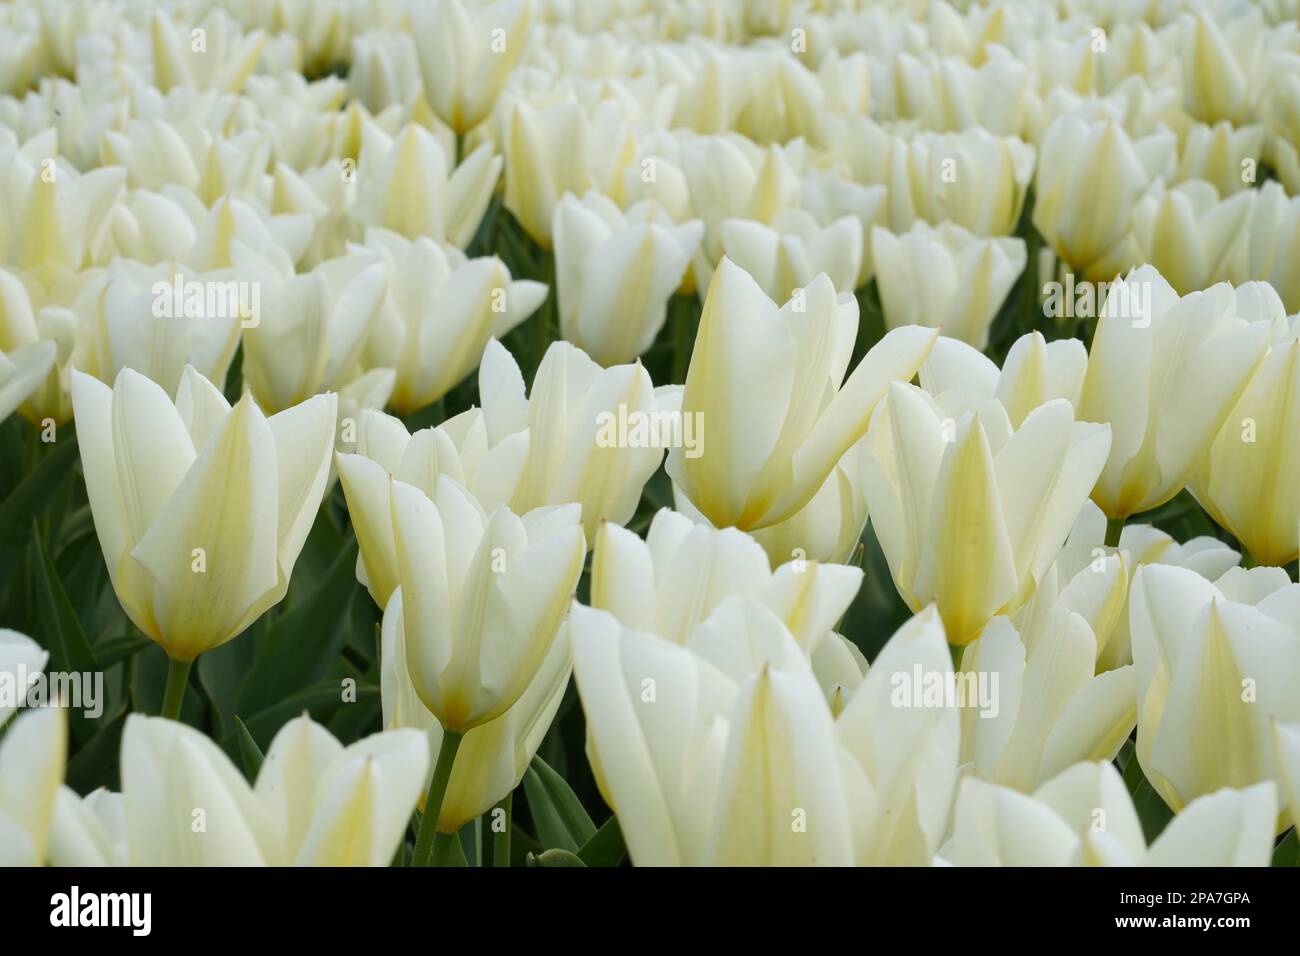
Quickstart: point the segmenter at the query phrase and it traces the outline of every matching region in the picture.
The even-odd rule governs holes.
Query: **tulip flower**
[[[410,6],[413,34],[426,96],[435,113],[459,135],[463,135],[484,120],[492,109],[510,73],[523,51],[531,17],[529,0],[502,0],[472,9],[460,0],[418,0]]]
[[[1195,118],[1208,123],[1224,120],[1238,124],[1250,122],[1254,115],[1263,80],[1265,28],[1260,19],[1247,17],[1233,24],[1232,31],[1225,31],[1204,11],[1182,18],[1178,25],[1177,40],[1183,78],[1183,105]]]
[[[67,717],[61,707],[44,707],[25,712],[16,719],[0,741],[0,866],[42,866],[46,861],[57,796],[63,779],[67,752]],[[9,643],[14,632],[0,631],[1,650]],[[0,713],[0,723],[8,717],[8,713]]]
[[[458,746],[458,760],[453,764],[436,822],[437,832],[451,835],[510,795],[516,788],[545,737],[563,699],[572,667],[569,640],[562,627],[534,676],[516,702],[501,715],[466,732]],[[405,641],[398,614],[384,618],[380,663],[384,729],[412,727],[427,735],[430,776],[447,733],[416,692],[408,667]],[[426,808],[422,790],[420,809]]]
[[[877,272],[877,282],[886,328],[893,329],[905,325],[920,325],[940,329],[944,335],[964,341],[982,350],[987,344],[990,325],[1027,262],[1024,240],[1009,238],[979,238],[952,223],[933,228],[918,220],[909,232],[898,236],[877,227],[871,233],[872,256]]]
[[[1129,623],[1130,584],[1136,569],[1146,564],[1164,564],[1187,568],[1212,581],[1238,564],[1240,554],[1212,536],[1200,536],[1180,544],[1169,535],[1149,524],[1126,524],[1115,547],[1104,546],[1108,519],[1093,502],[1087,501],[1060,552],[1028,603],[1016,614],[1015,625],[1032,631],[1045,627],[1058,604],[1080,614],[1086,620],[1096,639],[1098,673],[1114,670],[1132,662]]]
[[[714,526],[751,530],[774,525],[794,515],[815,496],[844,454],[865,433],[871,412],[891,381],[913,377],[938,333],[910,326],[889,332],[844,380],[857,325],[856,302],[849,296],[838,297],[830,282],[822,275],[779,308],[744,271],[724,258],[710,284],[681,401],[681,416],[696,416],[708,426],[708,440],[700,454],[690,458],[681,447],[670,450],[666,467],[679,495]]]
[[[480,146],[449,174],[446,153],[430,132],[412,122],[391,141],[380,131],[365,145],[357,167],[359,186],[356,215],[364,226],[388,229],[412,240],[425,236],[463,249],[470,243],[480,224],[500,174],[502,162],[487,143]]]
[[[1225,121],[1213,125],[1195,124],[1188,131],[1181,148],[1175,181],[1200,180],[1207,181],[1214,186],[1220,195],[1226,197],[1250,188],[1256,179],[1255,171],[1265,144],[1266,130],[1262,125],[1235,127]]]
[[[1129,793],[1113,763],[1076,763],[1029,795],[971,777],[964,780],[953,809],[953,833],[941,853],[942,859],[959,866],[1267,866],[1272,853],[1271,821],[1276,813],[1277,795],[1271,783],[1240,789],[1224,789],[1196,800],[1174,818],[1149,848]]]
[[[1070,606],[1081,604],[1090,611],[1077,587],[1066,591],[1043,620],[1025,620],[1019,629],[1005,617],[994,618],[964,651],[959,678],[971,682],[983,681],[994,690],[995,700],[970,702],[963,708],[963,763],[973,763],[976,775],[1027,793],[1074,763],[1086,760],[1113,760],[1136,724],[1135,673],[1132,664],[1094,676],[1099,641],[1087,617]],[[1108,576],[1127,585],[1121,559],[1108,558],[1118,572]],[[1122,607],[1123,589],[1113,604]]]
[[[224,270],[197,275],[174,261],[145,269],[128,260],[117,260],[108,270],[102,292],[92,310],[95,361],[88,363],[102,382],[111,383],[122,369],[131,368],[156,382],[174,395],[187,365],[221,388],[239,344],[240,326],[261,321],[260,293],[254,298],[245,281]]]
[[[575,676],[589,728],[589,753],[603,794],[617,815],[631,859],[638,865],[849,865],[856,859],[856,841],[872,815],[871,786],[843,748],[819,686],[797,652],[785,670],[767,664],[739,685],[703,657],[657,636],[621,626],[611,614],[576,605],[571,616]]]
[[[369,230],[366,245],[384,266],[389,289],[364,353],[364,363],[368,368],[383,367],[396,369],[397,379],[391,405],[401,414],[409,414],[440,399],[473,370],[490,339],[504,335],[531,315],[548,295],[542,283],[513,279],[507,267],[496,257],[468,259],[454,249],[442,248],[425,236],[409,242],[391,231]]]
[[[1300,585],[1292,584],[1284,571],[1276,568],[1232,569],[1213,584],[1189,570],[1150,564],[1136,573],[1132,587],[1130,628],[1138,685],[1137,757],[1150,783],[1172,809],[1178,810],[1193,799],[1226,786],[1241,787],[1278,778],[1270,737],[1270,721],[1293,722],[1300,718],[1300,705],[1293,690],[1300,675],[1300,636],[1295,609],[1300,598]]]
[[[417,488],[393,480],[390,493],[399,585],[385,608],[384,625],[402,636],[411,684],[418,698],[440,723],[444,731],[414,855],[418,866],[444,860],[448,840],[434,835],[461,740],[467,733],[501,717],[514,706],[536,678],[557,635],[582,571],[586,547],[577,504],[533,510],[521,517],[501,505],[488,516],[464,488],[447,477],[439,477],[433,501]]]
[[[0,729],[24,703],[29,684],[35,680],[44,668],[49,656],[34,640],[16,631],[0,628]]]
[[[0,421],[6,418],[16,409],[37,389],[53,367],[57,354],[57,347],[54,342],[45,341],[32,343],[21,347],[7,354],[0,350]]]
[[[527,234],[546,251],[553,247],[552,227],[558,202],[568,192],[580,197],[593,187],[617,199],[617,187],[636,155],[635,142],[623,116],[611,100],[589,112],[579,103],[570,99],[537,106],[521,96],[505,107],[504,153],[506,162],[504,204]]]
[[[1193,494],[1218,524],[1232,532],[1256,564],[1282,566],[1300,557],[1300,449],[1297,445],[1295,423],[1300,420],[1300,327],[1292,327],[1281,342],[1275,342],[1229,414],[1188,484]],[[1273,297],[1270,286],[1260,284]]]
[[[274,413],[307,400],[321,392],[339,389],[356,376],[357,363],[377,321],[386,290],[384,266],[378,261],[359,269],[346,262],[327,262],[311,273],[283,278],[276,275],[268,263],[244,249],[238,254],[239,272],[248,281],[261,284],[259,320],[243,328],[243,378],[261,407]]]
[[[823,228],[804,210],[785,210],[777,215],[770,226],[749,220],[729,219],[723,222],[721,230],[722,247],[727,258],[750,275],[772,300],[782,301],[813,280],[820,273],[826,274],[836,288],[848,291],[856,288],[863,261],[863,234],[860,222],[854,216],[843,216]]]
[[[157,384],[129,369],[122,370],[111,388],[83,373],[73,374],[72,398],[76,411],[80,451],[95,528],[118,600],[133,623],[167,652],[172,661],[165,707],[170,716],[178,713],[188,667],[198,655],[231,640],[285,595],[292,570],[314,520],[326,484],[336,416],[336,397],[324,394],[267,419],[247,395],[232,408],[212,384],[187,368],[174,403]]]
[[[648,349],[665,324],[668,299],[679,286],[704,232],[698,219],[675,226],[654,202],[639,203],[624,213],[609,199],[591,191],[582,200],[566,195],[556,207],[553,234],[560,328],[562,334],[603,366],[631,362]]]
[[[1300,196],[1288,197],[1280,184],[1270,180],[1261,186],[1247,227],[1247,254],[1243,265],[1238,266],[1232,281],[1239,283],[1254,279],[1267,281],[1274,287],[1289,313],[1300,311],[1300,272],[1292,267],[1300,248]]]
[[[122,809],[129,865],[284,866],[387,866],[401,841],[428,765],[424,736],[412,729],[394,730],[364,738],[346,748],[307,716],[291,720],[274,737],[252,788],[223,751],[206,736],[176,721],[132,715],[128,718],[122,741]],[[64,853],[84,856],[91,851],[70,832],[62,834]]]
[[[1018,429],[1031,411],[1054,399],[1063,399],[1077,406],[1086,369],[1087,350],[1079,340],[1062,338],[1048,343],[1040,332],[1034,331],[1019,337],[1008,350],[1002,369],[975,348],[959,340],[941,335],[919,371],[921,387],[936,398],[949,390],[971,393],[997,400],[1003,407],[1013,428]]]
[[[1134,235],[1143,260],[1151,264],[1176,292],[1185,294],[1204,289],[1229,278],[1256,198],[1254,191],[1242,191],[1221,201],[1212,185],[1200,180],[1189,180],[1159,195],[1149,195],[1143,198],[1134,212]]]
[[[1110,423],[1114,440],[1106,464],[1092,493],[1093,499],[1114,522],[1156,507],[1178,494],[1245,388],[1264,355],[1271,324],[1255,313],[1254,294],[1223,284],[1180,298],[1154,269],[1145,265],[1111,287],[1091,347],[1077,415],[1083,420]]]
[[[895,232],[906,232],[918,218],[933,224],[952,222],[980,236],[1005,236],[1016,230],[1034,168],[1035,149],[1014,136],[996,136],[976,125],[957,133],[922,132],[909,139],[892,134],[870,120],[861,119],[844,127],[837,135],[838,145],[859,182],[882,184],[888,188],[887,225]]]
[[[47,419],[60,426],[71,418],[72,409],[68,391],[70,370],[79,366],[93,366],[93,336],[87,327],[94,300],[102,287],[101,277],[94,269],[80,274],[62,273],[50,287],[43,286],[30,274],[15,273],[0,267],[0,351],[9,355],[11,364],[21,352],[25,369],[20,378],[25,395],[18,405],[19,412],[33,424],[43,425]],[[54,356],[43,377],[31,383],[36,369],[44,366],[51,345],[54,349]]]
[[[729,596],[752,596],[777,615],[806,654],[812,654],[852,603],[863,576],[859,568],[797,560],[771,570],[764,550],[751,537],[733,528],[718,530],[692,523],[690,519],[665,507],[655,514],[644,541],[632,532],[606,522],[597,533],[591,571],[591,606],[612,612],[623,625],[659,635],[678,644],[686,644],[697,627]]]
[[[1057,118],[1045,133],[1038,162],[1033,223],[1058,256],[1070,268],[1089,281],[1107,281],[1136,263],[1136,250],[1132,234],[1132,210],[1160,174],[1171,170],[1175,147],[1174,137],[1165,130],[1135,141],[1113,120],[1091,121],[1069,114]]]
[[[874,461],[868,470],[865,485],[869,513],[900,595],[914,611],[935,600],[951,643],[968,644],[994,615],[1013,613],[1031,596],[1065,540],[1104,463],[1111,440],[1108,426],[1075,421],[1069,401],[1054,398],[1030,412],[1014,431],[1001,403],[975,394],[947,392],[933,398],[914,386],[895,383],[872,420],[869,440]]]
[[[203,42],[196,47],[188,30],[183,30],[167,13],[156,11],[150,22],[154,83],[164,92],[176,87],[186,86],[204,90],[211,89],[226,93],[238,93],[254,70],[268,38],[263,31],[255,31],[245,34],[237,23],[219,7],[206,16],[201,23]]]
[[[922,865],[927,864],[942,840],[958,775],[960,732],[959,708],[942,694],[932,700],[925,687],[936,682],[942,687],[952,678],[952,663],[940,617],[931,606],[908,621],[890,638],[835,721],[841,740],[871,782],[879,809],[875,824],[869,831],[867,863],[871,865]]]
[[[684,423],[676,436],[670,408],[663,407],[647,372],[639,363],[602,369],[579,349],[565,342],[553,342],[544,355],[526,400],[523,379],[511,354],[495,340],[488,345],[480,372],[480,397],[491,441],[498,444],[527,429],[526,455],[510,505],[518,514],[545,505],[579,502],[587,539],[593,539],[601,520],[623,525],[634,516],[644,486],[662,462],[664,444],[671,444],[676,452],[705,446],[703,431],[687,432]]]

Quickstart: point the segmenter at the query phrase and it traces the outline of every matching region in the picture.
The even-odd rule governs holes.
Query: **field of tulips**
[[[1300,0],[17,0],[0,3],[0,865],[56,866],[1300,866],[1300,211]]]

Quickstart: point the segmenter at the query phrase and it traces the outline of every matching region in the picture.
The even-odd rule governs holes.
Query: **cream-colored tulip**
[[[362,358],[367,368],[394,368],[398,376],[391,403],[400,414],[409,414],[436,402],[473,371],[491,338],[503,336],[531,315],[549,294],[545,284],[512,278],[509,269],[496,256],[469,259],[453,248],[441,247],[426,236],[409,241],[387,230],[369,230],[366,244],[376,259],[383,263],[388,279],[388,292]]]
[[[0,350],[0,421],[6,418],[25,401],[47,377],[54,365],[58,350],[54,341],[43,341],[22,346],[8,354]]]
[[[28,687],[37,677],[44,668],[49,656],[47,652],[31,638],[16,631],[0,628],[0,729],[24,703]]]
[[[1278,778],[1270,736],[1270,720],[1286,723],[1300,719],[1300,702],[1293,690],[1300,677],[1300,588],[1279,568],[1233,569],[1213,583],[1186,569],[1150,564],[1137,571],[1132,587],[1130,628],[1138,685],[1137,758],[1154,789],[1177,811],[1194,798],[1225,786],[1240,787]]]
[[[518,514],[545,505],[579,502],[588,540],[592,540],[602,520],[624,525],[634,515],[644,487],[663,460],[663,446],[674,441],[671,414],[640,363],[602,368],[567,342],[555,342],[547,349],[526,399],[523,379],[513,356],[495,340],[488,345],[480,371],[480,398],[491,443],[521,441],[515,448],[526,452],[510,505]],[[707,441],[701,431],[693,435],[698,448]],[[685,448],[689,437],[682,427],[682,441],[673,448]],[[526,442],[510,438],[527,429]]]
[[[1222,121],[1243,124],[1253,121],[1265,74],[1267,30],[1258,14],[1221,24],[1204,10],[1179,21],[1177,36],[1182,71],[1183,104],[1190,114],[1203,122],[1212,123]]]
[[[967,700],[963,711],[963,763],[971,763],[977,776],[1027,793],[1071,765],[1084,760],[1113,760],[1137,722],[1135,672],[1132,665],[1094,675],[1100,643],[1087,617],[1069,605],[1080,602],[1083,580],[1065,593],[1042,621],[1023,621],[1019,629],[1007,618],[994,618],[965,650],[959,676],[966,687],[988,687],[994,700]],[[1105,568],[1097,574],[1128,584],[1121,559],[1111,555],[1107,560],[1118,573]],[[1123,589],[1117,589],[1120,600],[1109,602],[1122,608]]]
[[[477,148],[449,173],[447,154],[431,132],[412,122],[391,140],[377,130],[366,143],[355,171],[360,185],[355,214],[364,226],[385,228],[413,240],[424,236],[465,249],[478,230],[500,174],[502,160],[486,142]]]
[[[80,451],[95,527],[118,599],[133,623],[178,661],[186,662],[236,636],[285,595],[294,564],[314,520],[328,476],[336,415],[336,397],[324,394],[267,419],[248,396],[232,408],[213,385],[192,370],[186,370],[174,403],[158,384],[129,369],[121,371],[112,388],[84,374],[73,372],[72,400],[76,410]]]
[[[1016,231],[1034,169],[1035,148],[1012,136],[996,136],[977,125],[956,133],[922,132],[910,138],[897,135],[864,118],[856,118],[838,134],[837,148],[853,169],[855,180],[887,186],[887,224],[894,232],[905,232],[919,219],[935,224],[951,221],[981,236],[1005,236]]]
[[[591,191],[580,200],[567,194],[556,207],[553,234],[560,333],[604,366],[631,362],[649,348],[665,324],[668,299],[679,286],[703,235],[703,225],[698,219],[676,226],[654,202],[639,203],[623,213],[607,198]]]
[[[517,701],[501,715],[468,731],[460,742],[437,822],[437,831],[450,834],[489,810],[517,787],[547,733],[565,695],[572,667],[569,639],[563,625],[537,671]],[[418,695],[408,670],[406,646],[397,615],[385,616],[381,637],[381,696],[385,730],[411,726],[427,735],[431,774],[446,731]],[[422,789],[420,809],[424,809],[425,795]]]
[[[111,383],[122,369],[130,368],[159,383],[169,395],[177,391],[185,368],[190,365],[219,388],[223,387],[238,344],[241,325],[261,320],[252,307],[260,304],[260,293],[255,299],[248,285],[227,270],[198,274],[173,261],[146,269],[128,260],[117,260],[107,271],[102,293],[96,296],[90,313],[94,330],[95,374],[102,382]]]
[[[245,34],[239,24],[226,12],[218,8],[208,14],[196,28],[197,33],[183,27],[168,14],[160,10],[155,12],[150,22],[154,82],[161,92],[185,86],[228,93],[238,93],[254,70],[267,42],[267,35],[259,30]]]
[[[1205,452],[1264,356],[1271,325],[1259,312],[1255,291],[1245,288],[1235,291],[1225,283],[1180,298],[1154,268],[1145,265],[1111,286],[1091,347],[1077,416],[1086,421],[1110,423],[1113,438],[1110,454],[1091,497],[1111,519],[1118,520],[1155,508],[1178,493]]]
[[[625,627],[609,613],[574,605],[571,616],[575,677],[589,728],[588,752],[603,795],[617,815],[631,858],[636,865],[849,865],[856,860],[858,843],[874,820],[871,785],[840,742],[820,687],[797,650],[779,667],[767,663],[740,684],[701,656],[656,635]]]
[[[874,865],[926,865],[944,836],[958,773],[960,719],[958,706],[943,695],[931,700],[924,687],[933,681],[943,685],[952,677],[952,663],[940,617],[932,606],[909,620],[887,642],[836,720],[838,735],[874,788],[879,811],[867,839],[868,854],[864,862]]]
[[[459,0],[412,0],[410,12],[412,29],[426,96],[438,117],[458,134],[464,134],[484,120],[494,106],[507,78],[524,49],[531,16],[531,4],[526,0],[502,0],[473,8]]]
[[[1148,848],[1138,816],[1120,773],[1110,762],[1078,763],[1043,784],[1031,795],[971,777],[964,779],[953,809],[953,833],[941,852],[942,860],[960,866],[1269,866],[1274,835],[1269,824],[1277,809],[1276,788],[1270,783],[1238,790],[1224,789],[1194,801],[1168,824],[1159,837]]]
[[[0,351],[11,354],[34,347],[33,358],[52,344],[56,350],[53,363],[44,376],[18,405],[19,412],[32,423],[44,426],[48,419],[60,426],[70,420],[72,411],[69,389],[71,369],[78,367],[95,367],[94,338],[89,327],[95,301],[102,290],[104,274],[99,270],[88,270],[82,273],[46,272],[51,284],[43,286],[32,273],[18,273],[0,268]]]
[[[65,785],[59,788],[50,830],[48,851],[49,865],[57,867],[82,867],[127,866],[129,857],[127,842],[124,803],[120,793],[111,792],[101,787],[82,797]]]
[[[901,597],[915,610],[936,601],[950,642],[959,645],[970,643],[994,615],[1014,613],[1030,596],[1060,550],[1103,465],[1112,440],[1107,426],[1076,421],[1068,400],[1054,399],[1029,412],[1016,430],[1000,402],[975,393],[943,392],[934,398],[915,386],[895,382],[872,420],[869,438],[873,460],[865,475],[868,510]]]
[[[1280,182],[1270,181],[1261,185],[1247,229],[1247,256],[1239,274],[1233,277],[1233,281],[1266,280],[1273,286],[1282,300],[1288,313],[1300,312],[1300,271],[1293,267],[1300,253],[1300,195],[1288,197]]]
[[[403,729],[376,734],[345,747],[306,715],[284,725],[273,740],[252,788],[222,750],[205,735],[176,721],[133,715],[128,718],[122,741],[122,810],[129,865],[284,866],[386,866],[403,837],[429,764],[424,736],[415,730]],[[87,854],[87,847],[77,845],[75,831],[64,831],[64,854]]]
[[[337,390],[356,376],[357,365],[376,321],[386,292],[385,267],[378,261],[359,269],[349,262],[327,261],[311,273],[282,278],[250,250],[241,250],[236,259],[242,280],[260,284],[258,322],[244,323],[242,372],[245,383],[263,409],[274,413],[300,403],[321,392]]]
[[[1114,120],[1090,120],[1068,113],[1054,120],[1044,136],[1037,168],[1033,224],[1063,262],[1088,281],[1107,281],[1136,264],[1137,253],[1132,233],[1132,210],[1157,177],[1171,170],[1176,145],[1173,135],[1165,131],[1135,140]]]
[[[853,560],[868,518],[866,500],[863,491],[863,473],[868,452],[865,437],[850,447],[809,502],[790,517],[778,523],[754,530],[750,533],[764,548],[773,564],[802,559],[835,564],[846,564]],[[689,501],[678,495],[675,506],[684,513],[696,514]]]
[[[601,526],[594,546],[591,573],[591,607],[611,611],[623,625],[667,638],[677,644],[687,644],[696,628],[727,598],[738,595],[757,599],[783,622],[802,651],[811,656],[848,609],[862,580],[862,569],[797,559],[772,569],[765,553],[753,538],[733,528],[718,530],[694,523],[688,518],[667,508],[657,511],[644,540],[629,530],[607,523]]]
[[[40,866],[45,864],[58,793],[63,780],[67,751],[67,716],[61,707],[44,707],[25,712],[16,719],[0,741],[0,866]],[[14,632],[0,632],[0,637]]]
[[[898,236],[878,227],[871,231],[872,254],[885,324],[889,330],[904,325],[921,325],[939,329],[944,335],[961,340],[981,350],[986,346],[990,327],[1005,298],[1024,269],[1027,254],[1024,241],[1018,238],[980,238],[950,222],[935,228],[918,220],[907,233]]]
[[[440,476],[432,500],[418,488],[393,480],[390,494],[399,586],[385,608],[385,625],[404,635],[407,666],[417,696],[446,730],[461,734],[500,717],[516,703],[536,677],[555,639],[582,571],[586,547],[577,504],[532,510],[521,517],[500,505],[488,516],[462,485]]]
[[[1221,196],[1229,196],[1251,187],[1257,179],[1256,170],[1265,144],[1266,130],[1262,125],[1235,127],[1225,121],[1212,125],[1196,124],[1189,129],[1182,144],[1175,181],[1204,180],[1213,185]]]
[[[1180,296],[1204,289],[1231,277],[1237,256],[1243,251],[1243,238],[1257,195],[1252,191],[1243,191],[1222,200],[1212,184],[1200,180],[1190,180],[1164,192],[1143,197],[1134,212],[1134,236],[1143,261],[1151,264]]]
[[[728,259],[751,276],[770,299],[782,302],[820,274],[825,274],[837,290],[849,291],[856,288],[864,257],[863,234],[860,222],[854,216],[842,216],[823,228],[803,209],[782,210],[768,225],[750,220],[729,219],[722,222],[721,237],[723,252]]]
[[[1201,536],[1180,544],[1168,534],[1148,524],[1125,524],[1117,548],[1106,548],[1107,519],[1093,501],[1086,502],[1059,555],[1030,600],[1016,616],[1017,627],[1032,630],[1043,627],[1059,603],[1085,617],[1097,641],[1097,673],[1113,670],[1132,662],[1129,623],[1130,582],[1135,571],[1144,564],[1164,564],[1187,568],[1213,581],[1238,564],[1240,554],[1213,536]]]
[[[715,527],[764,528],[791,517],[812,500],[843,456],[864,435],[872,411],[892,380],[908,380],[914,375],[937,335],[934,331],[910,326],[889,332],[845,379],[857,328],[856,301],[849,295],[838,296],[826,276],[820,276],[781,307],[768,298],[748,274],[724,257],[709,287],[681,402],[681,416],[703,421],[708,437],[695,457],[676,447],[669,451],[667,470],[678,492]]]
[[[1233,533],[1256,564],[1282,566],[1300,557],[1300,445],[1295,438],[1300,412],[1300,329],[1293,318],[1291,328],[1282,340],[1275,342],[1210,445],[1209,450],[1189,482],[1189,488],[1218,524]]]
[[[975,348],[957,339],[940,336],[918,373],[922,389],[937,397],[948,391],[965,392],[997,400],[1003,406],[1013,429],[1018,429],[1030,412],[1052,399],[1066,399],[1073,407],[1077,405],[1086,369],[1087,350],[1078,339],[1059,339],[1048,343],[1040,332],[1034,331],[1019,337],[1008,351],[1001,371],[994,362]]]

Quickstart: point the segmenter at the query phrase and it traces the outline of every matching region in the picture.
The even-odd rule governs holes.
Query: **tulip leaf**
[[[97,662],[102,669],[106,670],[115,665],[129,660],[137,653],[149,647],[153,642],[144,635],[137,634],[117,637],[99,641],[93,648]]]
[[[535,756],[523,779],[525,792],[540,841],[548,848],[555,847],[575,852],[595,835],[596,828],[567,782],[539,757]]]
[[[65,784],[81,794],[88,794],[98,788],[103,787],[111,791],[121,790],[119,760],[122,734],[130,712],[128,707],[123,704],[112,717],[98,721],[103,726],[69,757],[65,777]]]
[[[246,777],[251,782],[255,782],[264,760],[264,754],[251,735],[243,721],[237,715],[233,718]]]
[[[567,850],[557,848],[553,848],[536,855],[529,854],[527,861],[527,866],[548,867],[585,867],[586,865],[577,855]]]
[[[346,638],[346,629],[340,625],[350,620],[348,606],[357,589],[353,582],[358,545],[353,541],[338,552],[319,584],[304,600],[278,618],[259,636],[255,657],[238,691],[237,706],[241,713],[255,713],[293,693],[320,681],[338,654]]]
[[[325,679],[272,704],[246,718],[247,729],[259,746],[265,747],[277,731],[290,719],[307,711],[317,722],[323,722],[339,707],[344,705],[347,696],[347,706],[356,706],[351,701],[351,696],[354,691],[357,704],[377,697],[380,689],[372,683],[356,681],[355,687],[345,685],[341,680]]]
[[[1272,866],[1279,867],[1295,867],[1300,866],[1300,839],[1297,835],[1297,829],[1293,826],[1284,838],[1277,844],[1272,857]]]
[[[616,815],[611,815],[583,845],[578,851],[577,856],[588,867],[615,867],[620,865],[626,855],[626,849]]]
[[[27,477],[0,502],[0,581],[9,582],[21,556],[21,547],[34,520],[39,517],[55,498],[56,494],[77,458],[77,444],[75,435],[56,442],[54,450],[40,459]]]
[[[39,533],[33,524],[33,533],[31,541],[33,574],[45,646],[50,654],[50,671],[77,672],[86,674],[100,670],[77,615],[70,603],[57,571],[43,546]]]

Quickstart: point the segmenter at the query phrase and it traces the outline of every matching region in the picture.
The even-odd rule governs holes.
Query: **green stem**
[[[463,736],[459,733],[444,731],[433,775],[431,779],[419,830],[413,860],[413,866],[429,866],[435,842],[436,826],[450,777],[453,764]]]
[[[490,824],[494,822],[495,810],[499,808],[504,811],[504,829],[499,833],[489,825],[492,842],[492,867],[510,867],[510,845],[512,822],[512,805],[513,791],[497,804],[489,816]]]
[[[1120,540],[1121,534],[1125,524],[1125,518],[1122,517],[1118,518],[1108,518],[1105,538],[1104,543],[1106,547],[1118,547]]]
[[[428,865],[435,867],[446,867],[452,865],[452,850],[457,845],[459,838],[458,834],[437,832],[434,836],[431,855]]]
[[[169,663],[161,714],[165,718],[179,721],[188,680],[188,677],[193,661],[180,661],[169,657]]]
[[[454,159],[454,166],[460,166],[464,156],[465,135],[462,133],[456,133],[454,139],[455,143],[454,148],[455,152]]]

